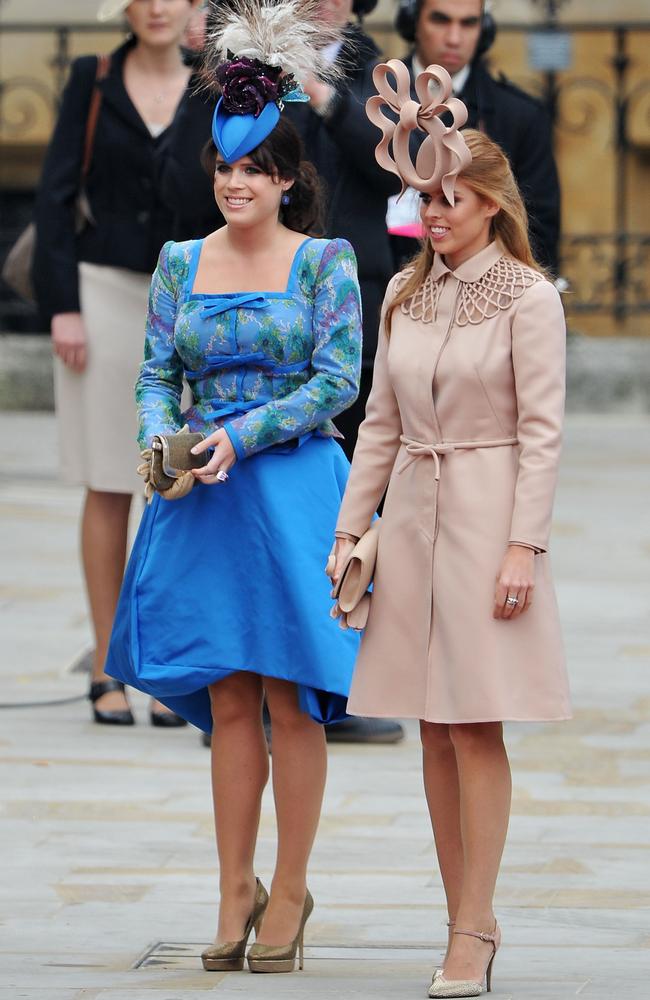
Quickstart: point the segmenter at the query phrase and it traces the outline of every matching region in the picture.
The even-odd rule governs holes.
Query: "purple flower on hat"
[[[257,118],[268,102],[279,100],[280,95],[278,81],[282,71],[280,67],[266,65],[258,60],[242,57],[234,57],[216,69],[216,78],[221,88],[224,109],[232,114],[252,114]]]

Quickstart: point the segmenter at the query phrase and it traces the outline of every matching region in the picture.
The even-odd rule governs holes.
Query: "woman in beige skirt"
[[[136,442],[137,426],[133,390],[142,358],[150,278],[162,244],[174,234],[175,212],[166,205],[161,194],[166,152],[165,133],[190,82],[191,71],[182,62],[180,42],[199,0],[104,0],[98,12],[102,20],[124,13],[132,36],[111,55],[108,73],[102,77],[96,57],[86,56],[74,61],[44,167],[36,208],[37,240],[34,281],[42,314],[50,321],[55,360],[55,391],[63,480],[86,487],[81,530],[82,559],[95,640],[90,696],[96,723],[130,725],[135,722],[122,685],[104,674],[104,662],[124,569],[131,498],[142,487],[135,470],[140,460]],[[89,221],[81,233],[76,233],[76,211],[93,93],[102,95],[89,168],[83,183]],[[150,717],[154,725],[185,725],[184,720],[154,702]]]
[[[502,729],[504,720],[558,720],[570,717],[569,695],[556,605],[547,554],[563,419],[565,328],[560,296],[535,263],[529,244],[525,210],[506,158],[497,145],[479,132],[446,127],[436,115],[445,109],[459,125],[465,122],[464,106],[452,97],[449,76],[439,67],[428,67],[415,84],[426,109],[411,102],[405,66],[394,60],[374,72],[380,96],[370,100],[367,112],[392,141],[392,160],[385,140],[377,149],[377,160],[421,192],[421,214],[427,237],[418,257],[391,281],[385,298],[373,384],[337,526],[335,582],[339,577],[355,542],[366,531],[387,486],[370,610],[350,694],[349,711],[369,716],[395,715],[420,719],[425,789],[449,914],[449,943],[442,970],[435,970],[430,997],[478,996],[490,982],[492,961],[501,940],[492,901],[509,819],[511,780]],[[410,160],[408,136],[418,121],[428,134],[415,167]],[[398,123],[382,118],[378,105],[389,103]],[[385,81],[387,67],[396,76],[397,91]]]

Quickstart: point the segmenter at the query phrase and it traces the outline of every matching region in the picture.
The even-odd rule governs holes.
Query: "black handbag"
[[[110,67],[110,55],[99,55],[97,59],[97,70],[87,120],[80,183],[75,205],[75,230],[78,235],[88,224],[95,224],[85,190],[85,181],[91,165],[95,136],[102,97],[101,91],[96,84],[107,77]],[[4,262],[1,273],[4,281],[14,293],[30,304],[35,304],[35,295],[31,276],[36,240],[36,228],[33,222],[25,228],[11,248]]]

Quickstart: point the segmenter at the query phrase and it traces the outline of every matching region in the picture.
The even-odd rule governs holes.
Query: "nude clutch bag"
[[[184,471],[201,468],[207,464],[210,458],[209,452],[204,452],[198,455],[193,455],[190,449],[204,439],[205,435],[199,432],[190,432],[185,429],[173,435],[155,435],[152,440],[151,470],[150,481],[155,490],[162,491],[169,490]]]
[[[339,610],[345,617],[347,626],[361,631],[366,626],[369,612],[371,595],[369,591],[374,575],[376,563],[381,519],[377,518],[356,544],[340,577],[332,592],[332,597],[337,601]],[[328,569],[332,565],[328,562]]]

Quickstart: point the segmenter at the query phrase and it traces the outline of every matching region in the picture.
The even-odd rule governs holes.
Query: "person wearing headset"
[[[405,62],[413,78],[431,63],[441,65],[451,74],[455,93],[467,107],[469,116],[466,127],[479,129],[499,144],[507,155],[528,211],[530,236],[537,260],[556,277],[558,273],[558,245],[560,229],[560,192],[557,170],[553,155],[550,122],[545,110],[540,103],[501,75],[497,79],[489,73],[483,58],[495,41],[497,26],[484,0],[400,0],[395,21],[396,31],[413,47]],[[395,242],[396,255],[400,261],[413,255],[417,248],[412,239],[403,240],[400,235]],[[392,224],[389,210],[389,229],[405,236],[414,235],[407,225]]]
[[[394,268],[390,238],[386,228],[386,201],[400,190],[400,181],[380,168],[374,155],[379,133],[366,117],[365,102],[375,91],[371,72],[381,60],[379,49],[362,27],[363,17],[374,9],[378,0],[319,0],[320,16],[342,30],[340,41],[328,46],[327,60],[339,70],[335,87],[314,78],[303,86],[311,102],[287,104],[284,114],[295,124],[304,144],[306,156],[314,165],[325,188],[325,237],[339,237],[350,241],[357,259],[363,311],[363,356],[359,398],[348,410],[336,417],[336,425],[345,437],[341,444],[351,459],[358,428],[364,417],[366,401],[371,387],[381,305]],[[200,165],[200,152],[210,134],[213,107],[201,92],[186,96],[177,118],[168,149],[163,188],[168,205],[176,207],[178,228],[184,232],[191,231],[199,238],[218,226],[211,182]],[[393,719],[366,719],[354,717],[325,727],[328,742],[396,743],[404,737],[403,727]],[[210,32],[211,21],[219,16],[219,6],[214,3],[208,6],[206,32]],[[200,49],[204,38],[195,38],[193,44]]]

